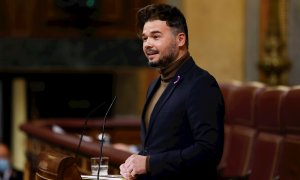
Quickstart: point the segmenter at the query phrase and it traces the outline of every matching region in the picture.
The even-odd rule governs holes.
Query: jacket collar
[[[148,129],[146,137],[147,140],[147,137],[152,128],[152,127],[157,115],[158,115],[160,111],[171,95],[179,84],[184,80],[184,75],[189,71],[191,67],[195,65],[195,63],[192,57],[189,57],[186,61],[179,69],[176,74],[171,80],[169,84],[157,102],[152,112]],[[145,111],[148,104],[154,93],[160,85],[161,78],[159,77],[149,89],[149,91],[144,109],[143,110],[142,118],[143,120],[143,127],[146,131],[146,128],[144,122]]]

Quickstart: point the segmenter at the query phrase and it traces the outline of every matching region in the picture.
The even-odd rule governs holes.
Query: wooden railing
[[[27,134],[28,138],[26,155],[27,161],[24,174],[26,179],[33,179],[37,170],[38,161],[38,157],[41,152],[52,151],[60,152],[74,157],[78,155],[79,159],[77,164],[81,172],[85,174],[90,174],[90,167],[89,158],[93,156],[100,156],[100,142],[97,138],[102,129],[103,120],[92,119],[87,123],[85,135],[89,137],[90,141],[83,140],[78,153],[76,152],[79,144],[80,136],[83,130],[84,121],[80,119],[41,119],[36,121],[26,123],[21,125],[20,129]],[[136,119],[109,119],[106,123],[105,133],[109,134],[111,138],[111,143],[139,144],[139,136],[140,122]],[[104,144],[103,149],[103,156],[108,156],[110,159],[110,165],[109,174],[119,174],[118,166],[122,163],[131,155],[131,153],[113,148],[110,144]],[[56,132],[52,131],[54,126],[62,129],[64,131]]]

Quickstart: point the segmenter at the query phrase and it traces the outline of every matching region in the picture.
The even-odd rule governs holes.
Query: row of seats
[[[227,83],[221,83],[220,87],[224,97],[226,110],[225,121],[225,136],[224,153],[220,165],[221,177],[232,177],[254,180],[269,180],[274,179],[293,180],[300,179],[300,87],[295,86],[291,87],[285,86],[268,86],[262,83],[254,82],[229,82]]]

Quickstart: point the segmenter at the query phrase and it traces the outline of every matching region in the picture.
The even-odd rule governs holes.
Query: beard
[[[164,55],[162,55],[158,61],[153,62],[149,61],[148,64],[151,67],[163,69],[167,67],[168,67],[168,65],[175,61],[177,56],[178,50],[177,51],[176,47],[174,43],[172,46],[168,48],[168,53]]]

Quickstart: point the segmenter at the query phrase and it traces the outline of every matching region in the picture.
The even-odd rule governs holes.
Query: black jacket
[[[149,167],[151,171],[147,174],[139,177],[139,179],[153,179],[157,180],[162,179],[189,179],[189,177],[195,179],[217,179],[217,173],[216,169],[222,155],[224,138],[224,101],[219,87],[215,79],[206,71],[198,67],[195,63],[191,57],[178,71],[161,96],[154,108],[151,117],[148,130],[146,129],[144,119],[147,106],[156,90],[160,84],[160,78],[153,82],[149,88],[147,95],[147,99],[143,110],[141,128],[142,149],[139,154],[150,156]]]

